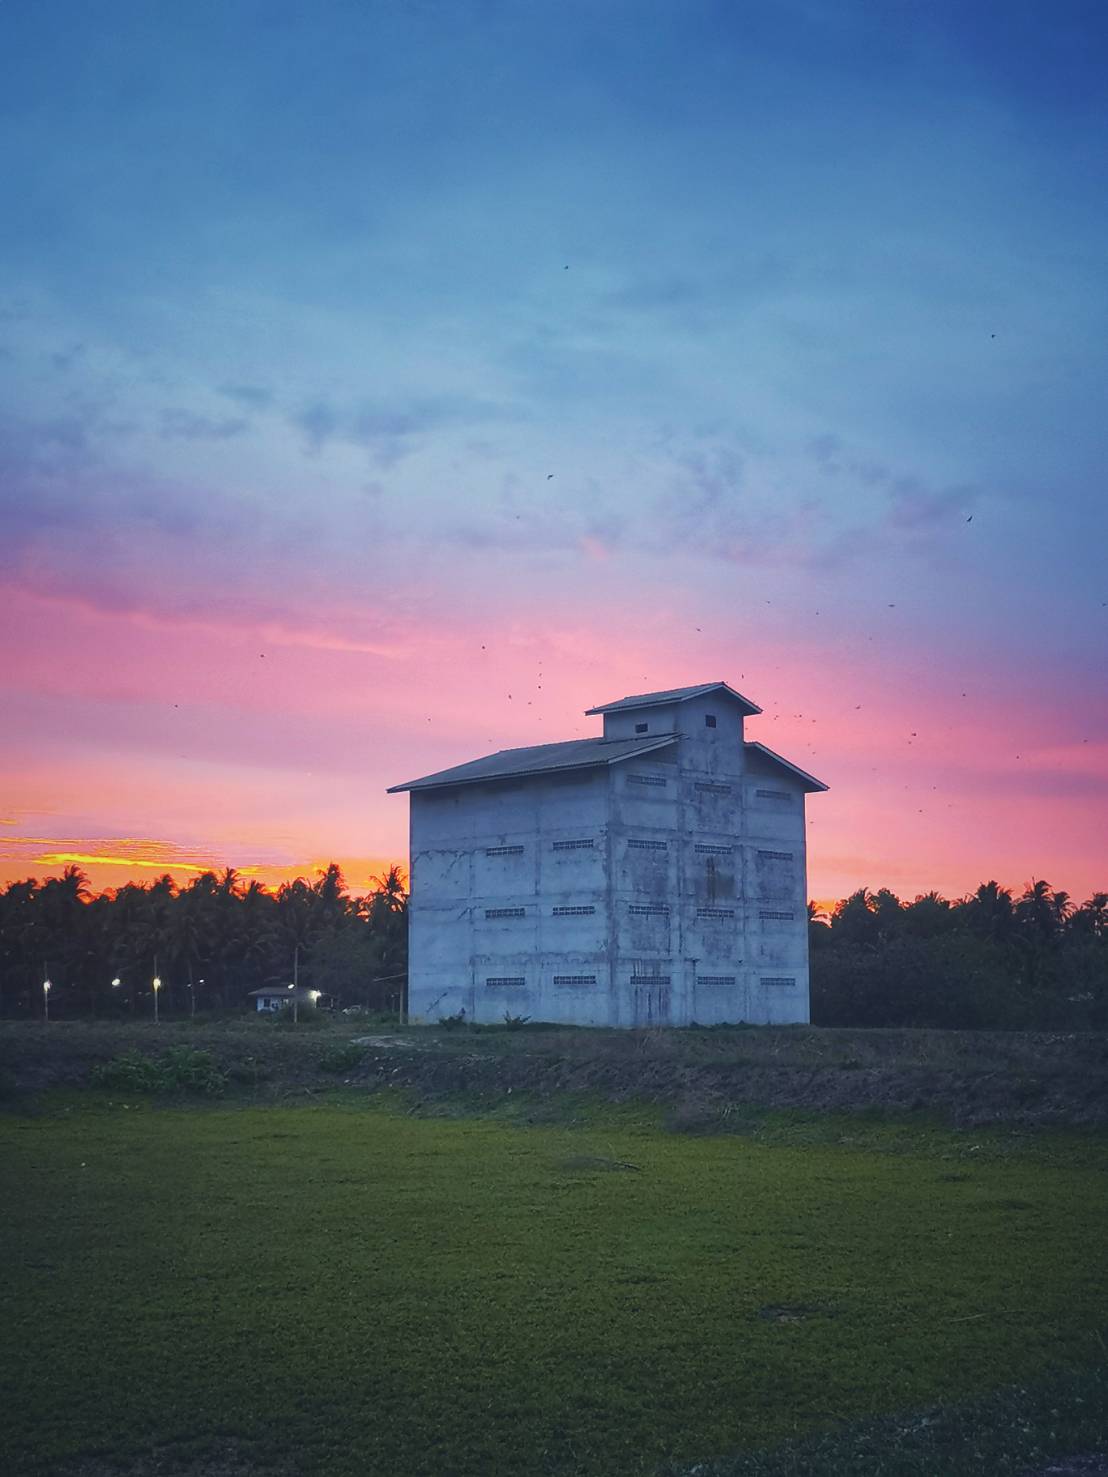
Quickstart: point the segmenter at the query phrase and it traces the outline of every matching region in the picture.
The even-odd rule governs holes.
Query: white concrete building
[[[391,788],[411,792],[409,1016],[428,1023],[463,1012],[470,1021],[495,1022],[507,1015],[586,1025],[631,1026],[734,1022],[803,1022],[809,1020],[805,795],[828,787],[760,744],[744,741],[744,718],[762,711],[726,682],[624,698],[588,711],[603,716],[603,737],[508,750]]]

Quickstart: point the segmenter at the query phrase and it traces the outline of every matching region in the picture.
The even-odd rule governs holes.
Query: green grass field
[[[664,1132],[646,1112],[598,1107],[591,1126],[523,1127],[492,1117],[420,1117],[364,1096],[299,1107],[159,1107],[71,1093],[41,1111],[0,1116],[4,1315],[0,1323],[6,1473],[264,1471],[330,1474],[644,1474],[931,1402],[963,1401],[1055,1369],[1104,1360],[1108,1309],[1103,1233],[1108,1220],[1105,1138],[1036,1135],[999,1139],[855,1120],[767,1120],[762,1132],[697,1138]]]

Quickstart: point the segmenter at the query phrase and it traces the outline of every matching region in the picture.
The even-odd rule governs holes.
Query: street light
[[[44,979],[42,987],[43,991],[43,997],[44,1019],[47,1023],[49,1020],[49,993],[52,987],[52,982],[48,979]]]
[[[121,984],[121,980],[118,976],[112,979],[111,984],[112,988],[119,988]]]
[[[154,996],[154,1017],[156,1025],[159,1021],[159,994],[162,984],[161,978],[155,975],[152,981]]]

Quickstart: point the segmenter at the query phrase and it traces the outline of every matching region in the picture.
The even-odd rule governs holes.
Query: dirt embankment
[[[131,1049],[150,1056],[173,1045],[206,1050],[236,1086],[270,1097],[338,1083],[408,1088],[427,1098],[520,1092],[540,1097],[579,1092],[615,1101],[642,1099],[664,1102],[691,1116],[724,1113],[730,1104],[833,1112],[872,1109],[938,1112],[956,1124],[1108,1125],[1108,1034],[837,1030],[799,1027],[659,1031],[444,1029],[370,1030],[339,1022],[321,1029],[281,1030],[266,1022],[234,1021],[207,1025],[78,1023],[0,1025],[0,1085],[9,1099],[55,1087],[88,1084],[93,1067]]]

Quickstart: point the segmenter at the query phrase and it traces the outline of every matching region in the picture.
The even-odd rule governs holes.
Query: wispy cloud
[[[272,391],[264,386],[248,385],[221,385],[218,392],[222,395],[247,409],[260,411],[269,408],[274,402],[275,397]]]
[[[240,417],[218,419],[198,414],[184,408],[166,408],[161,415],[160,435],[164,439],[176,439],[202,441],[207,440],[219,441],[242,435],[248,429],[248,422]]]

